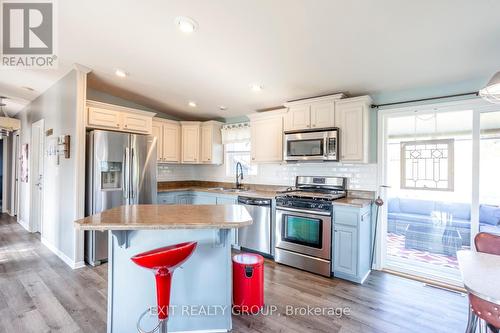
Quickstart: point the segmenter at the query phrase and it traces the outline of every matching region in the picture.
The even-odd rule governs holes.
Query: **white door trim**
[[[75,190],[76,194],[75,207],[75,214],[74,219],[83,218],[85,213],[85,170],[86,166],[85,161],[86,138],[85,117],[85,108],[87,96],[87,75],[91,70],[87,67],[75,64],[77,79],[76,114],[76,129],[74,141],[75,167],[76,165],[75,176]],[[75,256],[74,260],[75,264],[74,268],[84,267],[84,232],[75,229],[74,234],[74,252]]]
[[[20,172],[19,167],[20,145],[20,131],[16,131],[12,133],[12,148],[11,157],[12,157],[11,166],[11,215],[17,216],[17,221],[19,221],[19,174]]]
[[[8,200],[7,201],[8,195],[8,189],[7,184],[8,184],[7,180],[9,180],[8,166],[9,162],[7,156],[8,158],[8,138],[4,138],[0,141],[2,141],[2,213],[9,213],[10,215],[10,208],[7,204]]]
[[[29,228],[31,232],[40,232],[42,235],[43,225],[43,200],[44,188],[42,183],[42,189],[41,193],[39,219],[40,222],[38,226],[34,219],[35,215],[34,208],[34,192],[39,190],[35,187],[38,181],[38,170],[35,170],[35,160],[33,152],[35,144],[39,145],[38,146],[39,154],[39,163],[42,162],[42,168],[40,169],[44,171],[44,149],[45,145],[44,138],[44,119],[31,123],[31,148],[29,148],[28,157],[30,161],[30,168],[28,181],[30,185],[30,217]],[[41,142],[38,141],[33,134],[33,127],[37,127],[35,126],[40,126],[42,130],[40,136]],[[43,177],[43,172],[42,175],[42,181],[44,180]]]

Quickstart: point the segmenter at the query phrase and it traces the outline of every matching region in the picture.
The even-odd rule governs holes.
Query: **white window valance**
[[[250,128],[250,123],[246,122],[245,123],[241,123],[229,124],[223,125],[221,130],[222,138],[222,143],[224,144],[241,142],[250,141],[250,137],[251,133]]]

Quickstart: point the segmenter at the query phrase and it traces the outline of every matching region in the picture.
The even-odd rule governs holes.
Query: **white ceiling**
[[[46,89],[76,62],[93,69],[90,84],[99,89],[111,89],[117,94],[149,107],[183,118],[232,117],[279,105],[288,100],[340,91],[353,95],[401,90],[489,77],[500,68],[500,2],[495,0],[444,0],[438,1],[364,0],[259,0],[245,1],[223,0],[151,0],[147,1],[119,0],[65,0],[59,2],[59,70],[20,71],[0,69],[0,93],[12,98],[7,109],[14,112]],[[181,15],[191,17],[198,22],[199,28],[193,35],[186,35],[175,29],[174,18]],[[125,80],[114,76],[114,68],[122,68],[131,74]],[[259,93],[252,92],[248,86],[253,83],[261,83],[265,89]],[[186,106],[191,99],[199,104],[195,110]],[[227,105],[228,111],[219,111],[219,105]],[[27,91],[23,86],[35,88],[35,92]]]

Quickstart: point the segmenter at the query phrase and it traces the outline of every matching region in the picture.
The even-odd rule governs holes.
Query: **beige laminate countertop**
[[[113,208],[79,220],[75,221],[75,228],[81,230],[95,230],[99,231],[114,230],[150,230],[173,229],[227,229],[243,227],[252,224],[252,219],[248,212],[243,206],[237,205],[129,205]]]
[[[158,193],[163,193],[184,191],[201,192],[214,193],[218,194],[234,196],[234,197],[241,196],[255,197],[269,199],[273,199],[281,192],[275,191],[267,191],[252,189],[246,191],[236,192],[225,191],[215,187],[191,186],[179,186],[174,188],[162,189],[158,189]],[[333,201],[334,205],[349,206],[359,208],[363,208],[372,204],[374,200],[363,198],[351,197],[347,197]]]
[[[373,201],[369,199],[367,199],[355,198],[347,197],[345,198],[338,199],[334,201],[333,202],[334,205],[339,205],[355,207],[362,208],[371,205]]]
[[[200,187],[192,186],[184,187],[164,189],[158,189],[158,193],[163,193],[184,191],[201,192],[213,193],[225,195],[230,195],[235,197],[239,196],[258,197],[258,198],[273,199],[276,197],[277,193],[276,191],[269,191],[251,190],[235,192],[226,191],[214,188]]]

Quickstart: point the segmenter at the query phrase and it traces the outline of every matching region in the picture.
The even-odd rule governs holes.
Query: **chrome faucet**
[[[243,171],[242,164],[239,162],[237,162],[236,167],[236,188],[240,188],[242,185],[239,180],[243,180]],[[240,173],[238,173],[238,168],[240,171]],[[240,178],[241,176],[241,179]]]

